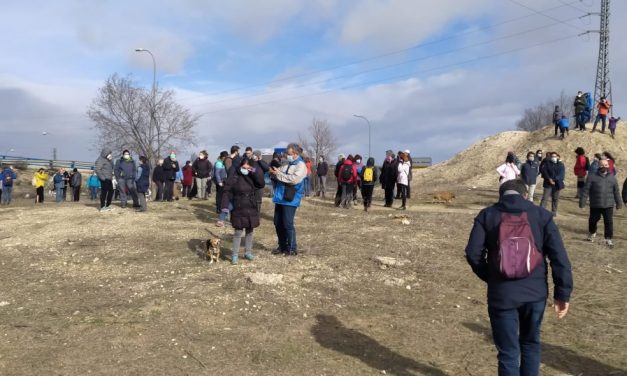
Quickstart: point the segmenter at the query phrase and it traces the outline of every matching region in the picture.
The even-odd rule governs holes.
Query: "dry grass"
[[[151,202],[149,212],[142,214],[120,209],[100,214],[91,203],[33,206],[32,201],[18,200],[14,206],[0,208],[0,255],[2,262],[0,305],[0,375],[111,375],[373,375],[385,370],[387,375],[491,375],[496,373],[495,351],[489,336],[484,284],[472,274],[462,254],[476,211],[496,198],[494,189],[470,190],[457,186],[446,187],[457,195],[452,204],[432,204],[432,188],[417,177],[408,215],[410,225],[402,225],[397,211],[384,209],[379,199],[372,211],[335,209],[330,201],[308,199],[297,212],[300,257],[288,258],[269,255],[275,244],[271,204],[265,201],[262,225],[255,233],[256,261],[233,266],[226,262],[211,265],[196,254],[196,245],[210,236],[224,236],[224,254],[229,255],[231,229],[221,232],[213,224],[213,207],[206,202],[184,200],[169,204]],[[627,332],[624,293],[627,270],[627,222],[622,212],[615,219],[617,247],[613,250],[585,242],[587,215],[576,207],[571,188],[566,189],[558,221],[573,264],[575,287],[570,315],[559,322],[548,308],[543,327],[543,375],[627,375]],[[247,282],[245,274],[252,272],[283,274],[283,284],[257,285]],[[378,255],[410,260],[407,265],[384,268],[373,259]]]

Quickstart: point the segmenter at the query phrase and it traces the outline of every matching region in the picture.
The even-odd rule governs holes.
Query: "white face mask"
[[[357,164],[361,163],[361,160],[359,159],[357,160],[356,161]]]
[[[242,175],[247,176],[249,174],[249,170],[244,168],[241,168],[240,171]]]
[[[552,157],[551,160],[553,163],[557,163],[558,162],[558,158],[556,157]]]
[[[289,162],[293,162],[294,160],[294,156],[292,155],[287,155],[287,161]]]

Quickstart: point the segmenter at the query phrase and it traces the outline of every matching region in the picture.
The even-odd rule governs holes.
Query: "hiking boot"
[[[406,210],[406,207],[404,206],[402,206],[398,209],[401,210]]]
[[[614,246],[612,239],[606,239],[606,244],[609,248],[613,248]]]
[[[275,249],[270,253],[274,255],[279,255],[285,253],[279,246],[278,248]]]
[[[244,258],[249,261],[253,261],[255,258],[255,257],[252,253],[248,252],[244,254]]]
[[[231,264],[233,265],[237,265],[238,263],[239,257],[237,256],[232,256],[231,259]]]
[[[587,238],[587,241],[592,242],[593,242],[596,236],[596,233],[591,233],[593,234],[589,234]]]
[[[121,206],[122,209],[124,209],[128,206],[127,205],[126,203],[122,203]]]
[[[298,252],[296,251],[289,251],[291,252],[287,252],[286,251],[285,256],[297,256],[298,254]]]

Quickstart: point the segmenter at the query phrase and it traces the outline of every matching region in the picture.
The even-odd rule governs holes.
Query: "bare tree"
[[[548,101],[535,107],[525,109],[523,116],[516,124],[516,128],[525,131],[534,131],[542,128],[552,123],[555,106],[559,106],[561,113],[568,118],[573,116],[572,98],[565,95],[564,91],[562,91],[559,97]]]
[[[154,97],[154,106],[152,92],[140,87],[129,77],[124,78],[114,73],[99,90],[97,97],[93,100],[87,111],[88,117],[95,123],[94,128],[99,132],[98,145],[106,144],[119,150],[129,149],[144,155],[153,162],[161,156],[162,151],[184,144],[193,144],[194,136],[194,128],[198,122],[199,116],[193,114],[187,109],[175,102],[174,92],[170,90],[162,91],[157,88]],[[154,111],[154,119],[150,119]]]
[[[327,121],[314,118],[311,125],[308,128],[308,135],[304,137],[299,134],[299,142],[303,148],[311,158],[316,159],[322,156],[327,157],[335,151],[337,147],[337,142],[332,130]]]

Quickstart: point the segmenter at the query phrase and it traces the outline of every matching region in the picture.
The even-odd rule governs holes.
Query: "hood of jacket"
[[[352,167],[353,163],[350,159],[346,159],[343,164],[344,165],[351,165]]]
[[[528,211],[529,209],[534,207],[533,203],[525,199],[522,195],[518,194],[508,194],[502,196],[499,201],[495,206],[498,210],[509,213],[520,213],[524,211]]]
[[[113,154],[112,153],[111,149],[106,148],[102,150],[100,155],[101,157],[106,159],[109,154]]]
[[[375,161],[373,157],[369,157],[367,161],[366,166],[371,167],[373,167],[375,165]]]

